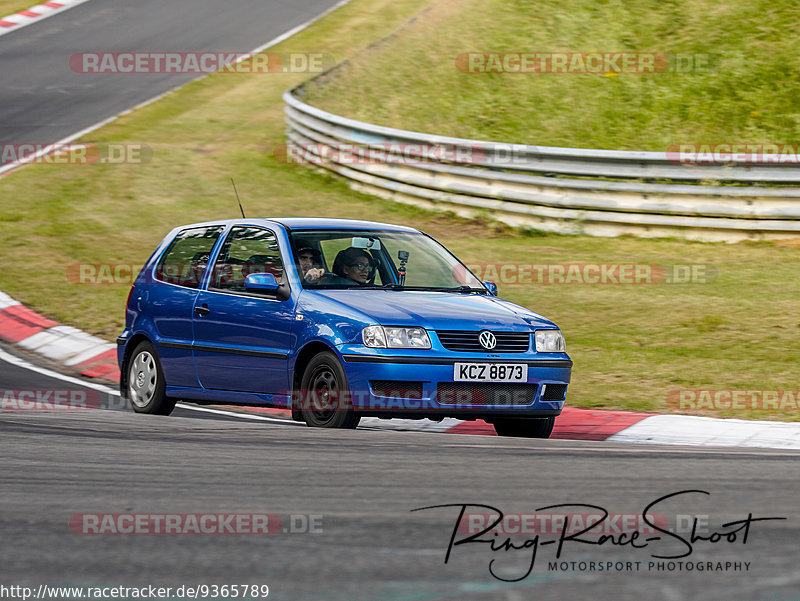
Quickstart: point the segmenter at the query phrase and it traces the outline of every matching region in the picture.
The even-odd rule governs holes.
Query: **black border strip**
[[[188,350],[192,350],[192,344],[157,341],[157,345],[164,348],[184,349]]]
[[[223,347],[219,347],[193,344],[191,348],[195,351],[216,352],[218,353],[240,355],[261,357],[266,358],[271,358],[287,360],[289,354],[275,352],[238,349]]]
[[[182,343],[166,342],[158,342],[157,344],[164,348],[170,348],[209,352],[215,352],[225,354],[229,354],[279,359],[285,360],[288,359],[288,354],[275,352],[239,349]]]

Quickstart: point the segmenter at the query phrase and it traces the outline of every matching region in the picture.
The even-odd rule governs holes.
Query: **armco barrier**
[[[542,147],[461,139],[390,128],[349,119],[315,108],[300,100],[302,87],[284,93],[288,144],[302,146],[304,160],[343,175],[354,189],[402,202],[472,217],[483,214],[515,226],[558,232],[613,236],[627,233],[646,237],[677,236],[691,239],[724,241],[800,237],[800,187],[786,187],[800,182],[800,166],[777,164],[680,165],[665,152],[619,151]],[[426,148],[462,148],[469,151],[470,160],[459,160],[459,153],[428,153],[426,161],[404,161],[388,155],[384,160],[341,160],[340,148],[347,147],[356,155],[387,148],[390,144]]]

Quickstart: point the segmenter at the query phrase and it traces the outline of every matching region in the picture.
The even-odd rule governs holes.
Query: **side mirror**
[[[498,288],[496,283],[488,280],[482,282],[488,289],[491,295],[496,296],[498,295]]]
[[[254,273],[246,276],[244,284],[245,290],[260,291],[275,291],[278,289],[279,285],[274,275],[269,273]]]

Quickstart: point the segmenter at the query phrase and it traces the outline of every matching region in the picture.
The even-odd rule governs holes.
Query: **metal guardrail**
[[[667,153],[596,150],[530,146],[454,138],[390,128],[349,119],[315,108],[299,100],[297,88],[284,93],[289,155],[337,173],[349,180],[352,188],[394,200],[471,217],[485,213],[511,225],[559,232],[611,236],[627,233],[642,236],[674,236],[704,240],[772,239],[800,236],[800,187],[777,186],[800,183],[800,167],[775,164],[679,165]]]

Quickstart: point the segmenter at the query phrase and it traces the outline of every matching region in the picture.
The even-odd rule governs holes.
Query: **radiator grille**
[[[437,331],[437,336],[444,347],[448,350],[460,352],[489,352],[514,353],[527,352],[530,348],[531,332],[502,332],[492,331],[497,343],[493,349],[486,349],[479,341],[480,331]]]
[[[483,383],[461,382],[442,382],[437,385],[437,400],[440,404],[449,405],[479,405],[522,406],[529,405],[534,402],[538,384],[512,383]]]

